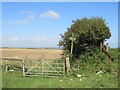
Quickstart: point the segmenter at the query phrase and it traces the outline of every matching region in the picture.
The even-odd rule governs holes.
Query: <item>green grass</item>
[[[102,73],[98,75],[95,74],[97,73],[88,73],[87,75],[81,74],[82,75],[79,79],[79,77],[72,76],[68,76],[56,78],[50,78],[34,77],[26,77],[22,76],[22,73],[20,72],[3,72],[3,80],[2,78],[3,84],[3,88],[117,88],[118,86],[118,78],[114,75],[107,73]]]
[[[5,88],[118,88],[118,78],[116,73],[118,72],[118,53],[117,49],[111,49],[110,52],[114,58],[114,60],[110,63],[105,64],[103,63],[99,64],[98,66],[94,65],[86,64],[84,68],[84,66],[81,66],[77,72],[72,74],[73,75],[61,77],[55,78],[31,77],[26,77],[22,76],[22,72],[18,71],[12,72],[7,72],[3,71],[2,76],[2,87]],[[103,72],[97,75],[96,76],[96,72],[97,72],[101,71]],[[82,75],[81,77],[77,77],[78,74]]]

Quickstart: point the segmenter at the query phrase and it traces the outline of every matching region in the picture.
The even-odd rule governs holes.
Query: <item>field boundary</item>
[[[20,62],[22,67],[21,67],[23,75],[24,76],[34,76],[49,77],[53,77],[64,76],[65,74],[65,64],[64,60],[56,60],[48,59],[50,60],[43,59],[39,59],[35,60],[33,59],[31,60],[27,58],[12,58],[6,57],[8,58],[0,58],[0,61],[1,59],[4,63],[5,67],[5,71],[8,72],[9,70],[9,61],[18,62]]]

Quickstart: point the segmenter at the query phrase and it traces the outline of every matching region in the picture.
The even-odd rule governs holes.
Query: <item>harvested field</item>
[[[2,57],[10,57],[17,58],[15,57],[20,58],[25,58],[26,56],[31,59],[39,59],[37,58],[46,59],[60,59],[61,58],[62,50],[58,49],[42,49],[44,48],[40,49],[25,49],[11,48],[13,49],[9,48],[2,48],[4,49],[0,49],[0,53],[2,50]]]

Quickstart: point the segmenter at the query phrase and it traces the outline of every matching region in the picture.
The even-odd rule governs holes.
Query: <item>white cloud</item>
[[[25,20],[20,20],[10,21],[9,24],[25,24],[29,22],[27,19]]]
[[[33,46],[40,47],[56,47],[58,43],[59,40],[58,37],[49,37],[41,36],[37,36],[33,38],[32,37],[31,41],[33,45]]]
[[[27,18],[31,19],[35,19],[35,15],[29,15],[29,17]]]
[[[20,11],[19,14],[32,14],[34,12],[30,11]]]
[[[33,40],[34,41],[38,43],[56,43],[57,41],[57,39],[56,38],[52,38],[44,37],[36,36],[38,37],[34,37]]]
[[[9,40],[13,42],[15,42],[19,40],[19,38],[17,37],[10,37],[10,39]]]
[[[14,36],[12,37],[11,37],[8,39],[12,42],[16,42],[27,41],[27,38],[20,37]]]
[[[27,38],[22,38],[21,40],[23,41],[27,41]]]
[[[8,37],[4,37],[3,40],[4,38],[2,45],[5,47],[56,47],[56,45],[57,45],[59,40],[58,37],[53,37],[39,36],[28,37],[16,36],[10,36]]]
[[[47,38],[45,37],[41,37],[37,36],[39,37],[35,37],[34,36],[33,41],[37,42],[42,43],[47,41]]]
[[[18,13],[21,14],[28,14],[28,17],[25,19],[17,20],[9,21],[8,24],[26,24],[31,22],[35,20],[37,17],[38,16],[34,15],[32,11],[22,11]],[[40,13],[40,17],[44,17],[48,18],[57,19],[59,18],[59,14],[56,12],[52,10],[45,12],[41,14]]]
[[[40,17],[45,17],[54,19],[58,19],[59,18],[59,14],[56,12],[52,10],[45,12],[41,14],[40,13]]]
[[[36,18],[35,15],[29,15],[28,18],[21,20],[16,20],[8,22],[10,24],[26,24],[31,22]]]
[[[18,14],[24,14],[22,15],[26,14],[27,14],[27,18],[18,20],[9,21],[8,24],[26,24],[32,22],[36,17],[33,13],[32,11],[20,11]],[[21,15],[20,15],[20,16],[21,16]]]

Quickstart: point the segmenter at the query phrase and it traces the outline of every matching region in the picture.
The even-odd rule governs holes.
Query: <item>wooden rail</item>
[[[22,66],[23,75],[24,77],[24,70],[25,72],[24,63],[24,59],[20,58],[13,58],[7,57],[5,58],[4,57],[0,58],[0,59],[5,61],[6,64],[5,68],[7,73],[8,71],[8,66],[9,66],[7,62],[8,61],[22,61],[23,67]]]

